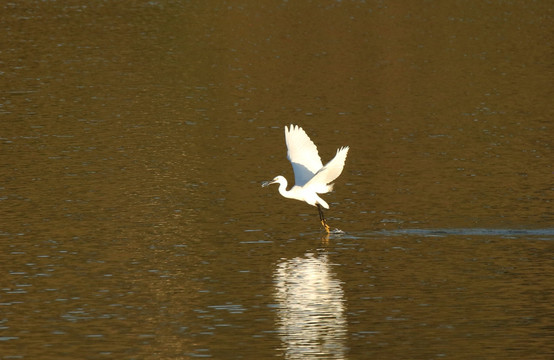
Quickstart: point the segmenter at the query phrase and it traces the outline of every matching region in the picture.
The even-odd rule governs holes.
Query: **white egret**
[[[309,204],[318,208],[321,223],[328,234],[330,231],[321,208],[329,209],[329,205],[318,195],[330,192],[333,188],[332,182],[340,175],[344,167],[345,161],[349,147],[347,146],[339,148],[334,158],[323,166],[316,146],[301,127],[294,125],[290,125],[288,129],[285,125],[285,137],[287,148],[287,158],[292,164],[295,180],[295,184],[290,190],[286,190],[288,182],[282,175],[277,176],[271,181],[262,183],[262,187],[277,183],[279,184],[279,193],[284,197],[304,201]]]

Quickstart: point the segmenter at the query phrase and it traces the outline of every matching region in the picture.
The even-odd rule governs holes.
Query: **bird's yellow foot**
[[[330,232],[330,228],[329,226],[324,219],[320,221],[322,222],[321,223],[325,230],[329,235]]]

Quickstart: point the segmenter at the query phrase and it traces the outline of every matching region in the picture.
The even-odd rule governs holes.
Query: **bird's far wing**
[[[295,177],[295,185],[302,186],[308,182],[323,166],[316,146],[310,139],[303,129],[295,125],[290,125],[290,128],[285,127],[285,138],[288,151],[287,153],[287,157],[292,164]]]
[[[328,184],[335,180],[338,176],[342,173],[349,148],[348,146],[339,148],[334,158],[330,161],[320,170],[313,177],[308,183],[307,186],[319,186]]]

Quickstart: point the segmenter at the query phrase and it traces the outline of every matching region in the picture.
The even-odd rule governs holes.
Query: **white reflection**
[[[339,281],[335,279],[326,255],[315,256],[307,253],[304,258],[296,258],[284,261],[278,264],[274,274],[275,280],[276,299],[279,305],[278,316],[279,333],[284,345],[286,359],[309,359],[316,358],[345,359],[346,322],[344,312],[344,293]]]

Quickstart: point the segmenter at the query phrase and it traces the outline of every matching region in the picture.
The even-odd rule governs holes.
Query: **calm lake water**
[[[551,359],[554,355],[554,309],[553,114],[554,69],[552,59],[554,8],[550,2],[483,2],[425,1],[394,3],[378,1],[136,1],[28,1],[1,4],[0,112],[0,359],[270,359]],[[326,200],[332,207],[325,212],[330,226],[343,231],[325,236],[314,207],[279,196],[276,186],[261,188],[261,182],[280,174],[293,181],[292,169],[286,158],[283,127],[291,123],[301,125],[318,146],[324,164],[340,146],[351,146],[344,171]]]

